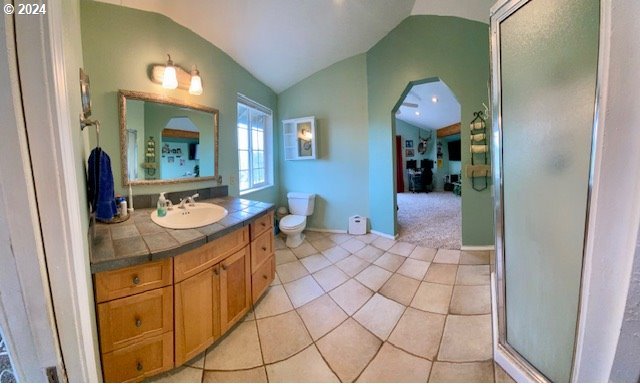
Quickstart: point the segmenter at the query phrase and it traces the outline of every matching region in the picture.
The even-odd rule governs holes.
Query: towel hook
[[[81,131],[83,131],[85,127],[90,126],[95,126],[96,128],[96,135],[97,147],[100,147],[100,124],[99,120],[92,120],[85,118],[84,119],[81,113],[80,119],[80,123]]]

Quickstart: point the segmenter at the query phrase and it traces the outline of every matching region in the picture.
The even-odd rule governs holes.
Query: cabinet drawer
[[[101,352],[105,353],[128,346],[148,337],[157,336],[173,330],[173,287],[170,286],[142,293],[128,297],[104,303],[98,304],[98,313],[101,347]]]
[[[252,241],[251,246],[251,271],[256,272],[259,267],[274,253],[274,235],[269,231],[264,233]]]
[[[120,298],[170,285],[173,279],[172,276],[173,271],[172,264],[171,258],[147,263],[111,271],[100,272],[95,275],[96,299],[98,303]]]
[[[273,228],[274,217],[274,213],[275,212],[271,211],[265,215],[261,216],[250,224],[251,234],[251,239],[252,241],[257,237],[268,230]]]
[[[275,273],[275,257],[271,255],[270,259],[266,260],[252,275],[252,300],[254,304],[256,303],[274,279]]]
[[[131,382],[140,381],[145,378],[152,376],[167,370],[173,368],[173,332],[166,332],[168,333],[151,338],[142,341],[129,347],[111,352],[103,355],[103,372],[105,382]]]
[[[195,275],[216,264],[222,259],[241,249],[249,243],[249,231],[248,227],[244,227],[195,249],[175,257],[174,260],[174,272],[175,282],[179,282],[187,278]]]

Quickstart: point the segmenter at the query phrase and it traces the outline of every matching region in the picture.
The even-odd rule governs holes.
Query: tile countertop
[[[175,256],[200,246],[246,225],[250,222],[274,209],[274,204],[231,197],[228,196],[198,201],[216,204],[225,208],[229,213],[225,218],[213,224],[203,227],[192,229],[175,230],[162,227],[151,221],[150,215],[153,209],[145,209],[135,210],[131,217],[124,222],[117,224],[96,223],[93,242],[90,246],[90,256],[91,272],[94,273],[126,267],[154,260]]]

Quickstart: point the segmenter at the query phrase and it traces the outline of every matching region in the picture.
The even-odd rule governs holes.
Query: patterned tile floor
[[[244,320],[206,352],[183,366],[153,378],[152,382],[467,382],[512,382],[511,378],[492,360],[490,280],[490,252],[468,252],[456,250],[430,249],[369,234],[360,236],[308,232],[301,247],[288,249],[281,237],[276,237],[277,276],[267,293]]]

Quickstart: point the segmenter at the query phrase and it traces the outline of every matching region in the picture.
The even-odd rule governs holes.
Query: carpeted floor
[[[461,241],[461,198],[450,192],[433,192],[429,193],[397,193],[399,236],[398,240],[412,243],[431,248],[460,249]]]

